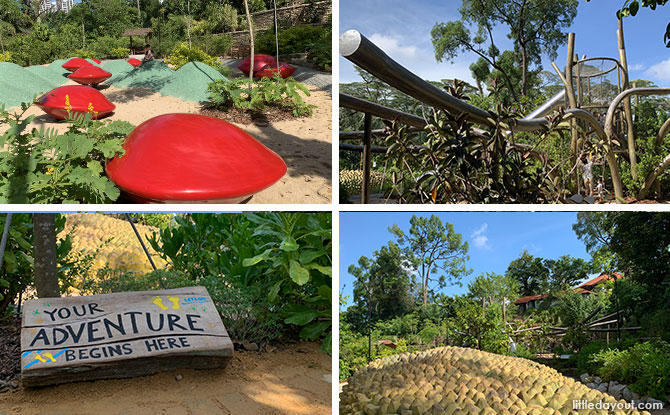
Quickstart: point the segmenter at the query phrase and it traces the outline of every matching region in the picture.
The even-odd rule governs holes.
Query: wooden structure
[[[127,29],[122,33],[121,37],[129,37],[129,49],[131,50],[131,54],[138,53],[144,53],[145,44],[150,44],[151,38],[153,32],[152,28],[133,28],[131,29]],[[145,40],[145,43],[139,46],[134,48],[132,38],[134,36],[144,36]]]
[[[29,387],[88,380],[142,376],[165,370],[184,368],[204,369],[225,367],[233,355],[233,345],[212,300],[204,287],[189,287],[169,290],[118,293],[89,296],[39,299],[27,301],[24,305],[21,334],[21,368],[23,385]]]

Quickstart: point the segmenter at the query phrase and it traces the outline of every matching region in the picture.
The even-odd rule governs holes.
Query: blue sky
[[[519,257],[525,248],[533,255],[547,259],[555,259],[563,255],[568,255],[590,260],[583,243],[578,240],[571,226],[576,222],[577,214],[573,212],[437,212],[442,221],[452,223],[456,232],[460,233],[469,244],[469,260],[466,266],[474,271],[462,280],[463,287],[448,287],[443,291],[449,295],[467,293],[467,284],[476,276],[484,272],[504,273],[510,262]],[[357,264],[359,257],[364,256],[371,258],[374,251],[395,238],[387,229],[395,223],[406,232],[409,228],[409,221],[413,214],[430,217],[431,212],[340,212],[340,252],[339,267],[340,291],[349,296],[349,304],[352,300],[352,289],[354,278],[347,270],[350,264]]]
[[[478,58],[474,53],[464,53],[456,57],[453,63],[446,62],[436,63],[429,33],[435,23],[460,19],[459,10],[462,0],[417,0],[410,2],[403,0],[340,0],[340,34],[349,29],[356,29],[369,38],[397,61],[425,79],[436,80],[455,77],[473,83],[468,66]],[[670,4],[653,11],[642,7],[636,16],[624,18],[624,29],[630,75],[630,79],[650,79],[659,86],[670,87],[670,50],[663,45],[663,34],[670,19]],[[580,0],[577,16],[568,32],[576,32],[575,48],[580,57],[585,54],[589,57],[602,56],[619,58],[616,38],[617,22],[615,13],[623,4],[625,0]],[[360,81],[349,61],[340,56],[340,83]],[[503,50],[512,48],[512,42],[506,37],[507,29],[498,26],[493,34],[498,47]],[[564,68],[567,51],[566,47],[560,47],[556,61],[560,68]],[[543,68],[553,71],[550,61],[546,55],[543,59]]]

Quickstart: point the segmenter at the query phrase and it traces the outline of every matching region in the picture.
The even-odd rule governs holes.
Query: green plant
[[[86,59],[96,58],[97,57],[97,53],[95,51],[91,50],[78,49],[74,51],[75,56]]]
[[[261,112],[268,106],[275,106],[290,110],[295,117],[304,116],[311,116],[314,105],[309,105],[304,102],[299,92],[303,93],[307,96],[311,95],[305,86],[291,78],[283,79],[278,77],[273,79],[263,78],[254,84],[249,84],[248,80],[240,78],[232,80],[216,80],[208,85],[210,100],[208,106],[220,109],[226,109],[232,107],[252,111]]]
[[[176,269],[183,271],[193,282],[206,284],[214,278],[222,284],[219,288],[213,283],[209,286],[231,294],[230,300],[221,300],[222,311],[234,301],[236,290],[249,295],[246,300],[256,316],[263,316],[258,320],[272,328],[277,317],[283,321],[280,334],[312,340],[322,337],[324,349],[330,349],[331,303],[332,278],[331,273],[331,221],[329,213],[271,213],[252,214],[191,214],[184,217],[175,216],[176,226],[160,230],[160,238],[155,234],[149,241],[153,248]]]
[[[220,65],[216,57],[211,56],[201,49],[194,46],[189,48],[188,44],[184,43],[180,43],[174,48],[169,56],[165,59],[165,63],[173,65],[178,69],[187,63],[192,62],[201,62],[217,69]]]
[[[112,182],[103,175],[103,162],[123,153],[122,145],[126,136],[135,127],[125,121],[92,121],[90,113],[71,118],[69,128],[65,134],[57,134],[52,128],[45,131],[28,128],[35,116],[24,117],[29,105],[21,104],[22,111],[11,115],[0,107],[0,125],[7,124],[9,128],[0,138],[0,145],[7,150],[0,153],[0,203],[108,203],[117,199],[120,192]]]
[[[115,47],[117,48],[112,48],[110,52],[112,57],[119,59],[123,59],[128,57],[130,54],[130,49],[122,47]]]
[[[7,51],[3,53],[0,53],[0,62],[11,62],[12,56],[11,52],[9,51]]]
[[[10,305],[17,297],[25,295],[24,299],[28,297],[27,293],[33,284],[33,236],[32,213],[12,213],[7,243],[4,253],[3,262],[0,266],[0,316],[6,315]],[[61,291],[65,291],[70,285],[74,274],[89,264],[87,260],[80,264],[75,262],[71,256],[72,244],[70,236],[66,236],[57,240],[56,252],[60,285]],[[66,219],[62,214],[56,214],[54,233],[59,234],[64,228]],[[0,228],[4,229],[8,214],[3,212]]]

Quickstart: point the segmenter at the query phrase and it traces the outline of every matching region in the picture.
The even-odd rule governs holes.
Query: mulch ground
[[[269,106],[264,109],[263,113],[239,109],[232,107],[224,111],[208,108],[203,108],[200,112],[200,114],[218,118],[229,122],[243,124],[252,124],[261,125],[268,124],[275,121],[281,121],[294,119],[292,112],[279,107]]]
[[[20,334],[21,318],[14,317],[0,322],[0,393],[6,392],[17,387],[20,381]]]

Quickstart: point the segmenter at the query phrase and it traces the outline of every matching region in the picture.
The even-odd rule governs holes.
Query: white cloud
[[[661,80],[666,81],[670,81],[670,58],[666,60],[651,66],[644,74],[655,78]]]
[[[488,228],[488,224],[484,223],[483,225],[471,233],[470,237],[471,237],[473,241],[473,245],[477,248],[484,249],[489,249],[491,248],[488,242],[488,238],[485,234]]]
[[[406,46],[401,46],[399,38],[383,35],[378,33],[374,33],[368,38],[387,54],[395,59],[417,59],[417,47],[412,45]]]
[[[645,69],[646,68],[645,65],[641,64],[634,64],[629,66],[629,71],[641,71]]]

